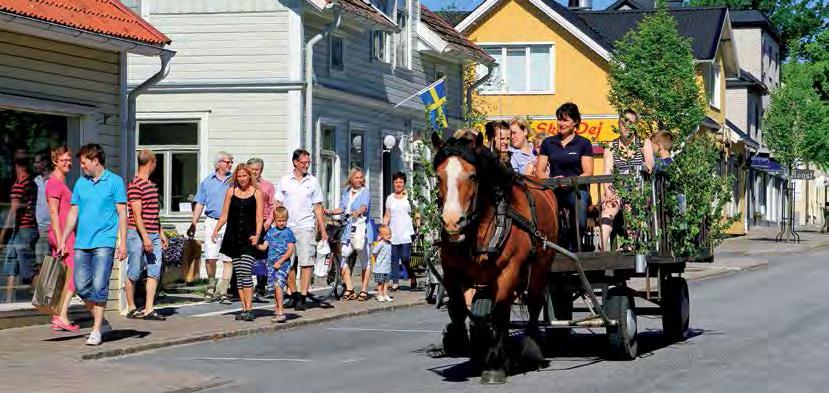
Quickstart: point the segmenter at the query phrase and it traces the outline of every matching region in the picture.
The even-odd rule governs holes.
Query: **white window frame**
[[[161,153],[165,154],[165,170],[170,170],[170,156],[174,153],[197,153],[198,171],[197,183],[211,172],[207,142],[209,112],[165,112],[137,113],[134,133],[136,152],[147,147],[157,154]],[[184,123],[191,122],[198,124],[198,145],[163,145],[159,146],[138,144],[140,124],[153,123]],[[163,188],[165,195],[161,195],[163,207],[159,213],[161,217],[170,218],[179,218],[188,220],[193,215],[188,212],[170,212],[170,206],[171,199],[170,194],[172,184],[170,176],[165,175]]]
[[[479,95],[551,95],[556,93],[556,81],[555,77],[556,71],[556,44],[553,42],[482,42],[477,45],[483,49],[500,48],[502,61],[506,64],[498,64],[499,70],[502,80],[498,81],[500,90],[487,90],[479,89]],[[530,46],[548,46],[551,64],[550,71],[551,72],[549,89],[541,91],[512,91],[507,89],[504,79],[507,72],[506,61],[504,61],[508,48],[524,47],[526,59],[525,63],[528,88],[530,84],[530,79],[533,74],[530,65]]]
[[[707,77],[708,76],[710,86],[705,86],[711,90],[708,93],[708,99],[710,107],[717,109],[721,109],[721,87],[722,85],[720,79],[721,71],[718,63],[715,60],[715,62],[708,63]]]
[[[395,68],[411,69],[412,59],[412,37],[411,33],[412,29],[411,14],[408,9],[408,4],[406,0],[400,0],[404,4],[404,8],[397,7],[395,11],[394,19],[397,24],[398,18],[401,14],[405,17],[405,26],[398,26],[402,30],[399,32],[394,34],[394,64]],[[401,44],[401,42],[405,42],[406,50],[402,60],[402,62],[398,55],[398,48]]]
[[[346,55],[346,51],[345,38],[338,34],[332,34],[329,38],[329,53],[328,58],[329,74],[341,74],[345,73],[346,66],[345,61]],[[335,39],[339,39],[342,43],[342,69],[335,69],[333,62],[334,58],[333,54],[334,42]]]
[[[392,59],[390,49],[393,49],[390,44],[391,40],[390,34],[388,32],[380,30],[371,30],[370,38],[370,42],[371,62],[379,62],[391,65]],[[383,53],[378,55],[375,45],[375,41],[378,35],[382,37],[383,47]]]
[[[334,150],[325,149],[320,141],[320,152],[321,160],[332,159],[333,157],[334,164],[332,168],[332,185],[330,183],[332,195],[330,196],[332,199],[326,201],[329,208],[332,208],[338,206],[341,194],[340,190],[341,186],[341,159],[337,151],[337,146],[338,126],[333,122],[321,120],[318,126],[320,130],[320,135],[323,136],[325,129],[329,128],[334,130]],[[323,163],[316,163],[318,164],[321,169]],[[324,179],[318,179],[321,181]]]

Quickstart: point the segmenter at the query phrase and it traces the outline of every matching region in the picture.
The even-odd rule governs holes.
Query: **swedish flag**
[[[442,78],[437,81],[419,93],[422,101],[429,113],[431,124],[436,129],[448,127],[444,107],[446,103],[446,97],[445,78]]]

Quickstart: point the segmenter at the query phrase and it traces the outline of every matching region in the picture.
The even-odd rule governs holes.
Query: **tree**
[[[655,13],[647,16],[640,22],[636,29],[630,31],[619,41],[614,44],[616,50],[611,61],[609,79],[610,86],[609,101],[620,112],[627,108],[633,109],[639,114],[640,122],[638,129],[640,136],[648,136],[659,130],[666,130],[683,140],[694,132],[704,117],[704,100],[696,78],[694,57],[691,48],[690,38],[681,37],[677,30],[676,22],[663,7]]]
[[[809,64],[799,63],[792,63],[784,65],[783,85],[772,93],[770,104],[765,114],[763,136],[765,144],[774,154],[776,159],[786,168],[790,170],[800,165],[811,162],[824,167],[829,166],[829,105],[815,90]]]

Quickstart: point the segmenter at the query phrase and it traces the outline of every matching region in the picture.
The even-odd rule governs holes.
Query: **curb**
[[[425,298],[418,301],[336,314],[309,319],[299,319],[292,323],[282,324],[274,324],[252,328],[229,330],[199,334],[191,336],[166,340],[155,342],[85,353],[78,356],[82,360],[95,360],[118,357],[164,348],[209,341],[216,341],[229,338],[241,337],[285,330],[353,317],[371,315],[381,312],[412,308],[422,305],[427,304]]]

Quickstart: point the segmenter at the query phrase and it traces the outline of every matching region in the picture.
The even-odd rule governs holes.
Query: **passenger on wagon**
[[[672,144],[673,142],[672,134],[667,131],[659,131],[652,136],[651,139],[653,144],[656,157],[655,164],[655,170],[658,172],[664,172],[673,162],[671,155]]]
[[[556,110],[558,134],[547,138],[543,141],[537,159],[537,163],[535,171],[537,177],[546,179],[549,166],[549,177],[557,178],[593,175],[593,152],[591,142],[586,138],[576,134],[581,118],[577,105],[572,103],[565,103]],[[583,235],[586,227],[586,207],[589,203],[588,185],[580,185],[577,190],[568,186],[558,187],[555,192],[560,207],[568,208],[572,215],[577,212],[579,231]],[[578,240],[574,229],[567,237],[568,247],[572,250],[577,250]]]
[[[636,112],[627,108],[619,119],[619,138],[611,142],[611,146],[604,150],[604,175],[620,174],[624,175],[636,173],[637,168],[645,167],[650,173],[654,165],[653,146],[650,139],[643,140],[636,135],[633,128],[638,120]],[[604,251],[611,234],[614,220],[620,209],[622,203],[611,183],[604,183],[604,200],[602,204],[602,216],[601,220],[602,230],[602,241],[599,245],[600,250]],[[621,152],[617,156],[614,152]]]
[[[510,154],[509,150],[510,142],[510,125],[505,121],[490,121],[485,126],[485,130],[490,149],[497,155],[502,163],[509,166],[510,161]]]
[[[511,135],[510,134],[511,146],[509,147],[510,157],[510,163],[513,170],[522,175],[534,175],[536,159],[535,151],[528,139],[529,133],[529,128],[526,122],[522,119],[516,117],[509,123]]]

